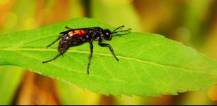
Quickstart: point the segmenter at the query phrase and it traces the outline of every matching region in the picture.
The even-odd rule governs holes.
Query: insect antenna
[[[113,30],[112,32],[114,32],[125,27],[123,24],[122,26],[120,26]]]
[[[116,35],[112,35],[115,36],[123,35],[128,33],[133,29],[130,28],[125,30],[121,30],[117,31],[118,30],[115,31],[111,31],[113,32],[111,33]],[[127,33],[123,33],[117,34],[115,34],[120,32],[125,32]]]
[[[132,29],[130,28],[125,30],[121,30],[126,26],[123,25],[121,26],[120,26],[115,29],[111,32],[113,34],[121,32],[128,32]]]

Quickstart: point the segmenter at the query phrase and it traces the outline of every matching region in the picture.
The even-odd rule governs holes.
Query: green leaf
[[[81,46],[71,48],[65,55],[50,63],[46,64],[40,63],[44,60],[50,59],[57,54],[56,48],[57,44],[51,48],[45,48],[49,43],[56,39],[58,33],[64,30],[65,25],[75,28],[83,27],[100,26],[100,27],[114,29],[108,25],[99,22],[92,19],[82,18],[78,18],[65,22],[44,27],[37,29],[26,31],[5,34],[0,37],[0,65],[13,65],[18,66],[32,70],[34,72],[60,80],[75,84],[83,88],[86,88],[99,93],[117,95],[130,95],[155,96],[165,94],[176,94],[179,92],[191,91],[209,87],[216,82],[217,62],[209,59],[196,51],[172,40],[170,40],[160,35],[148,33],[143,33],[133,32],[119,37],[115,37],[109,42],[113,47],[120,61],[118,62],[115,60],[107,48],[99,47],[95,41],[94,47],[94,55],[90,70],[90,75],[86,75],[86,70],[89,52],[89,47],[88,43]]]

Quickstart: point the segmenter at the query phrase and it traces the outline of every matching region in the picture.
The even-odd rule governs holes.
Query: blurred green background
[[[54,23],[60,22],[66,20],[77,17],[90,17],[107,23],[114,26],[124,25],[133,29],[134,31],[158,33],[164,35],[169,38],[176,40],[194,48],[212,58],[217,60],[217,0],[0,0],[0,33],[31,29]],[[157,97],[120,96],[102,95],[80,88],[75,85],[71,85],[29,72],[25,70],[15,67],[13,68],[5,66],[0,68],[0,104],[78,104],[154,104],[213,104],[217,104],[217,86],[214,86],[207,90],[203,90],[195,92],[187,92],[174,96],[164,95]]]

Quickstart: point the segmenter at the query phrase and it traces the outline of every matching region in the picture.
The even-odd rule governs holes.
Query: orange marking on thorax
[[[74,30],[73,33],[73,35],[83,36],[85,33],[85,31],[83,30]]]
[[[81,37],[85,35],[86,33],[86,31],[84,30],[75,30],[68,32],[68,35],[71,36],[76,36]]]

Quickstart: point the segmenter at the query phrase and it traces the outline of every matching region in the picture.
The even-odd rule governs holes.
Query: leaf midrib
[[[190,70],[193,72],[194,72],[209,74],[209,73],[201,71],[193,71],[193,69],[192,68],[184,67],[176,66],[169,64],[164,64],[152,61],[147,60],[143,60],[133,57],[129,57],[117,55],[117,57],[121,58],[119,59],[131,60],[129,61],[134,61],[145,64],[149,64],[162,67],[165,68],[173,68],[183,70],[185,71]],[[56,49],[48,48],[50,49],[42,48],[0,48],[0,51],[35,51],[48,52],[48,51],[52,52],[56,52]],[[68,50],[67,52],[73,53],[72,52],[76,53],[85,54],[89,54],[89,52],[80,50],[75,50],[76,49],[72,50]],[[95,52],[94,54],[101,56],[110,57],[112,57],[112,55],[105,53]],[[199,70],[203,70],[201,69],[196,69]]]

